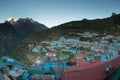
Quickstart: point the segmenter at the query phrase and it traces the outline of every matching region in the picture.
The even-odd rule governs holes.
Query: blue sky
[[[51,27],[67,22],[77,20],[82,20],[84,18],[90,19],[101,18],[109,17],[114,12],[118,14],[119,12],[120,14],[120,0],[0,0],[0,23],[5,21],[7,17],[21,18],[19,17],[24,18],[29,17],[34,19],[34,20],[46,25],[46,26]]]

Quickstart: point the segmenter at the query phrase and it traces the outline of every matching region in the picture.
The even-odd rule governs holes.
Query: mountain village
[[[107,60],[108,59],[118,57],[116,56],[120,55],[120,36],[106,35],[99,37],[99,34],[97,33],[83,32],[85,33],[75,33],[83,37],[84,37],[84,39],[82,41],[79,37],[75,37],[69,38],[61,37],[57,40],[51,41],[42,41],[38,44],[33,43],[29,43],[28,46],[29,52],[31,52],[31,54],[37,54],[40,56],[35,59],[34,60],[32,65],[28,67],[26,67],[21,63],[11,58],[5,56],[1,58],[0,63],[4,64],[0,66],[1,70],[4,72],[8,71],[9,75],[15,78],[22,76],[23,80],[29,80],[31,77],[31,80],[38,80],[33,78],[39,77],[39,78],[43,79],[41,80],[48,79],[50,80],[59,79],[61,75],[61,71],[65,68],[71,66],[81,66],[89,63],[102,62]],[[85,40],[85,38],[88,38],[93,38],[94,36],[94,41]],[[5,65],[7,65],[7,68],[5,68]],[[14,68],[11,68],[12,67]]]

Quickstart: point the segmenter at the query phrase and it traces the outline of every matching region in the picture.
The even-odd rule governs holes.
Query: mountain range
[[[29,63],[28,58],[30,56],[37,56],[36,54],[30,54],[31,53],[28,49],[28,44],[35,43],[33,44],[38,44],[43,40],[47,40],[49,41],[56,40],[60,37],[62,36],[65,37],[72,37],[76,36],[81,37],[75,34],[76,33],[82,33],[87,31],[90,32],[97,32],[102,35],[105,33],[115,35],[120,35],[120,14],[117,14],[113,13],[112,16],[105,18],[101,19],[97,19],[89,20],[84,18],[83,20],[75,21],[73,21],[61,24],[57,26],[55,26],[49,29],[43,24],[41,24],[35,21],[31,18],[8,18],[4,23],[0,23],[0,56],[7,55],[20,61],[24,63],[25,61]],[[30,55],[28,57],[28,53]]]
[[[8,18],[4,23],[0,23],[0,56],[5,55],[12,53],[12,52],[18,44],[19,44],[25,39],[31,35],[33,35],[35,33],[43,30],[48,29],[46,26],[35,21],[31,18]]]
[[[92,32],[96,32],[100,34],[100,36],[105,34],[104,33],[112,35],[120,35],[120,14],[117,14],[113,13],[112,16],[105,18],[101,19],[97,19],[91,20],[85,19],[78,21],[73,21],[61,24],[57,26],[55,26],[49,29],[46,29],[42,31],[36,33],[26,39],[22,44],[18,45],[18,46],[12,54],[10,55],[11,57],[16,59],[24,63],[25,63],[26,60],[26,63],[32,61],[31,59],[30,61],[30,55],[32,59],[33,58],[37,58],[35,57],[39,55],[40,54],[30,54],[32,53],[28,50],[28,46],[29,44],[33,44],[37,45],[40,44],[40,41],[53,41],[59,39],[60,37],[64,37],[66,38],[73,37],[71,38],[78,36],[76,37],[80,37],[81,36],[75,34],[77,33]]]
[[[114,13],[109,17],[101,19],[97,19],[89,20],[84,18],[83,20],[75,21],[73,21],[61,24],[57,26],[55,26],[49,29],[39,32],[38,32],[32,36],[27,39],[28,42],[32,42],[33,41],[38,42],[42,40],[50,40],[57,39],[61,36],[71,36],[75,33],[79,32],[80,33],[87,31],[92,32],[99,32],[101,34],[106,33],[111,34],[115,34],[116,31],[116,34],[119,34],[120,28],[120,14],[116,14]]]

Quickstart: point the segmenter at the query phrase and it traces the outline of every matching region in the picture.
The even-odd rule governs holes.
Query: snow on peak
[[[13,19],[11,18],[7,18],[6,21],[9,22]]]
[[[6,22],[8,22],[13,25],[20,19],[18,18],[8,18],[7,17]]]
[[[18,18],[7,18],[6,21],[9,22],[14,21],[12,22],[16,22],[20,19]]]
[[[35,21],[31,18],[27,17],[28,18],[8,18],[7,17],[6,22],[8,22],[13,25],[14,25],[20,22],[24,22],[23,23],[28,21],[34,24],[37,22]]]

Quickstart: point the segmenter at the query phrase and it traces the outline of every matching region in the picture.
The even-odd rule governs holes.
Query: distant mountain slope
[[[19,43],[20,43],[26,38],[29,36],[33,35],[35,33],[43,30],[48,29],[46,26],[35,21],[30,18],[10,18],[6,20],[5,23],[0,23],[0,55],[6,55],[11,53]]]
[[[104,29],[107,28],[120,26],[120,14],[117,14],[113,13],[111,17],[106,18],[102,19],[98,19],[90,20],[84,19],[80,21],[73,21],[59,25],[53,28],[60,29],[77,29],[86,30],[90,30],[94,31],[95,30],[99,31]]]
[[[106,33],[112,34],[116,32],[117,33],[119,34],[120,32],[120,14],[112,14],[112,16],[107,18],[102,19],[98,19],[90,20],[84,19],[80,21],[73,21],[65,23],[62,24],[51,28],[51,29],[40,32],[37,33],[30,37],[28,41],[37,41],[35,42],[46,39],[48,40],[49,39],[56,39],[58,37],[63,36],[67,36],[70,34],[68,33],[83,32],[87,31],[94,32],[98,32],[102,34],[105,32]]]
[[[120,35],[120,14],[114,14],[110,17],[102,19],[98,19],[90,20],[84,19],[80,21],[74,21],[62,24],[58,26],[52,27],[54,28],[49,29],[39,32],[38,32],[31,36],[26,39],[22,44],[18,46],[12,55],[9,55],[12,57],[18,60],[23,62],[26,61],[30,62],[27,57],[28,54],[32,56],[37,56],[34,54],[29,54],[32,52],[29,52],[28,48],[28,44],[35,43],[35,44],[39,44],[41,42],[39,41],[46,40],[50,41],[55,40],[56,40],[60,37],[63,36],[67,38],[67,37],[71,37],[77,36],[75,35],[73,34],[79,32],[77,33],[81,33],[87,31],[93,32],[97,32],[101,35],[103,35],[105,33],[115,35]],[[79,36],[77,35],[78,36],[76,37],[81,37]]]
[[[20,39],[22,37],[22,38],[35,33],[39,31],[41,31],[46,29],[48,28],[44,25],[37,22],[33,20],[31,19],[33,18],[9,18],[5,21],[8,22],[12,25],[13,25],[16,31],[19,36]],[[21,36],[21,37],[20,37],[20,36]]]

